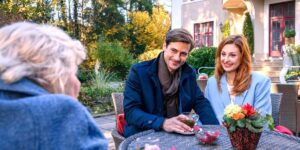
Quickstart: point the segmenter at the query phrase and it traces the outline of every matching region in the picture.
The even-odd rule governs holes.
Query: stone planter
[[[294,44],[295,42],[295,37],[291,37],[289,38],[285,38],[285,43],[286,45],[290,44]]]
[[[236,131],[231,133],[229,132],[231,131],[227,130],[229,135],[232,146],[238,150],[255,150],[259,142],[259,141],[261,134],[262,133],[255,133],[250,131],[246,128],[236,128]]]

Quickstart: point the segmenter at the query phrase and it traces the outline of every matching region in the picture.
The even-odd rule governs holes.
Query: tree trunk
[[[73,2],[74,6],[73,4],[74,8],[73,9],[74,25],[74,36],[78,39],[80,39],[79,35],[79,31],[78,16],[78,11],[77,13],[78,7],[78,0],[74,0]]]
[[[67,27],[67,23],[66,10],[65,0],[60,0],[60,4],[61,8],[60,10],[62,19],[64,23],[64,27]]]

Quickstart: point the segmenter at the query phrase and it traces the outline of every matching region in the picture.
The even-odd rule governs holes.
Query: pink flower
[[[204,133],[196,134],[196,136],[199,140],[201,143],[206,144],[212,144],[219,136],[219,131],[217,130],[215,131],[205,131]]]
[[[177,149],[173,146],[168,150],[175,150]]]
[[[198,132],[201,128],[201,127],[197,125],[196,124],[193,128],[195,132]]]

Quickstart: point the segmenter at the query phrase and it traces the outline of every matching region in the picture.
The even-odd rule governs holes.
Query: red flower
[[[247,104],[242,106],[242,109],[245,111],[246,115],[246,116],[250,117],[256,113],[256,112],[253,107],[249,104],[247,102]]]

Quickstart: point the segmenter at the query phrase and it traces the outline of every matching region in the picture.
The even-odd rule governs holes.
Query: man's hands
[[[191,132],[192,130],[192,128],[182,122],[182,121],[190,119],[187,116],[183,115],[178,115],[178,116],[167,119],[166,118],[163,124],[163,129],[167,132],[175,132],[183,134],[185,132]]]

